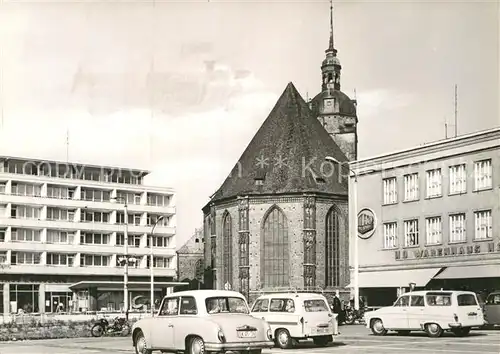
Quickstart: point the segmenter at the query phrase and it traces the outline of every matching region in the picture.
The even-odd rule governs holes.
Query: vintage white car
[[[271,328],[266,321],[251,316],[246,300],[240,293],[232,291],[214,290],[193,290],[173,293],[164,297],[156,317],[140,319],[132,326],[132,342],[136,354],[149,354],[153,351],[170,352],[182,351],[189,354],[222,353],[229,351],[235,351],[246,354],[260,354],[263,348],[272,348],[274,345]]]
[[[440,337],[444,331],[450,331],[457,336],[467,336],[472,328],[483,326],[485,322],[482,309],[479,304],[475,293],[467,291],[415,291],[403,294],[392,306],[365,313],[366,326],[376,335],[385,335],[388,330],[393,330],[401,334],[407,334],[413,331],[425,331],[429,337]]]
[[[253,316],[266,320],[270,325],[274,335],[275,341],[277,346],[283,349],[288,349],[293,347],[298,341],[312,339],[315,345],[322,346],[326,346],[333,341],[333,336],[338,335],[336,315],[331,312],[326,298],[323,295],[314,293],[275,293],[261,296],[254,302],[251,312]]]

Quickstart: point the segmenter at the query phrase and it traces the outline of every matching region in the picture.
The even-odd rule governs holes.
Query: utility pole
[[[457,84],[455,84],[455,92],[454,107],[454,111],[455,125],[454,127],[455,131],[455,135],[453,136],[457,137],[458,133],[458,124],[457,117],[458,119],[457,101]]]

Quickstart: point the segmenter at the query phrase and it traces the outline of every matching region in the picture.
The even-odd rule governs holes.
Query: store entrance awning
[[[89,288],[95,287],[101,289],[110,289],[123,288],[124,284],[123,281],[83,281],[70,285],[69,287],[72,291],[79,290],[85,290]],[[189,285],[189,283],[185,282],[154,282],[155,288],[162,288]],[[150,282],[128,282],[128,287],[130,290],[139,289],[149,289],[150,285]]]
[[[390,288],[409,287],[409,283],[415,283],[417,287],[424,287],[442,268],[427,268],[425,269],[392,270],[388,271],[360,272],[359,275],[359,288]],[[353,279],[351,279],[351,283],[346,287],[353,288],[354,286]]]
[[[467,266],[447,267],[442,273],[435,277],[437,279],[460,279],[483,278],[489,278],[500,277],[500,264],[495,264],[493,265]]]

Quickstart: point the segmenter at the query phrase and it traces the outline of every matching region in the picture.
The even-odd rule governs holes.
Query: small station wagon
[[[484,313],[486,322],[488,326],[493,326],[500,325],[500,291],[496,291],[489,294],[484,305]]]
[[[429,337],[440,337],[444,331],[450,331],[457,336],[467,336],[472,328],[483,326],[485,322],[482,309],[479,304],[475,293],[467,291],[415,291],[401,295],[392,306],[365,313],[366,326],[376,335],[385,335],[388,330],[393,330],[401,334],[407,334],[413,331],[425,331]]]
[[[246,300],[240,293],[232,291],[204,290],[196,290],[173,293],[165,297],[156,316],[139,320],[132,326],[132,342],[136,354],[150,354],[154,349],[163,353],[180,351],[191,354],[218,353],[223,353],[227,351],[237,351],[244,354],[260,354],[263,348],[272,348],[274,345],[271,328],[266,321],[251,316]]]
[[[275,342],[277,346],[283,349],[291,348],[295,342],[302,340],[313,339],[314,343],[319,346],[326,346],[333,341],[333,336],[337,334],[337,325],[336,316],[332,313],[325,297],[319,294],[311,293],[276,293],[261,296],[255,301],[251,311],[252,315],[267,321],[271,327]]]

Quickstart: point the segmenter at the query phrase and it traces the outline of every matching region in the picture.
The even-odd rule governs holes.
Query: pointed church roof
[[[325,156],[331,156],[341,162],[347,162],[347,158],[313,114],[293,84],[290,82],[265,121],[259,129],[222,185],[211,198],[212,202],[241,195],[261,195],[291,193],[319,193],[347,195],[347,178],[339,178],[339,167],[325,161]],[[348,175],[348,171],[344,166],[343,175]]]

